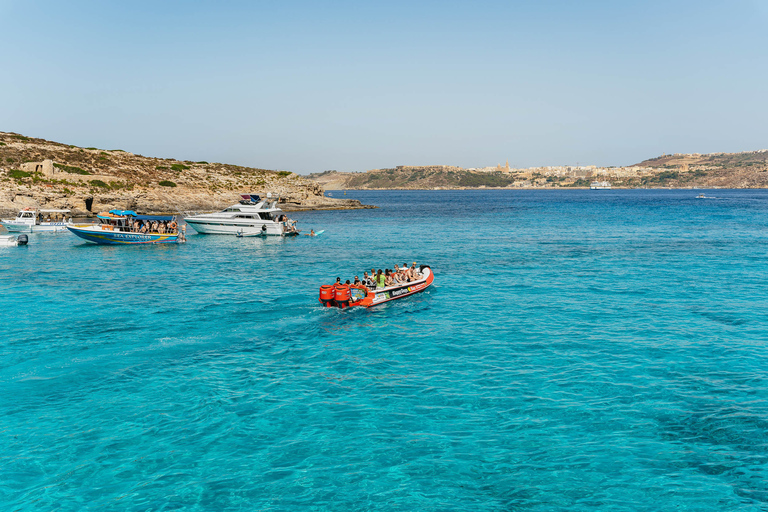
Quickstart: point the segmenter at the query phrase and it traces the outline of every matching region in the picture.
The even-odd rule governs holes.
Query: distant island
[[[592,181],[608,181],[613,188],[768,188],[768,150],[737,153],[685,154],[664,155],[625,167],[567,166],[552,166],[521,169],[510,168],[509,164],[483,168],[464,168],[444,165],[428,166],[400,166],[388,169],[377,169],[364,172],[347,172],[327,171],[306,176],[325,188],[335,190],[352,189],[429,189],[514,188],[589,188]]]
[[[70,209],[74,215],[87,215],[114,208],[135,210],[142,213],[168,213],[217,210],[237,202],[241,193],[271,193],[280,197],[281,206],[285,211],[328,209],[346,209],[367,208],[355,199],[326,198],[322,185],[288,171],[277,171],[226,164],[147,157],[116,149],[83,148],[7,132],[0,132],[0,211],[4,214],[13,214],[24,208]]]

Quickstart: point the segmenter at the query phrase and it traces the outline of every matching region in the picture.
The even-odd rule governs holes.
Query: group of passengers
[[[173,234],[177,232],[177,224],[174,220],[169,221],[147,220],[142,221],[140,220],[128,219],[128,230],[135,233],[155,233],[164,234],[166,233]]]
[[[364,272],[362,280],[356,275],[352,284],[348,279],[345,284],[363,285],[371,290],[378,289],[405,284],[422,279],[422,274],[414,262],[410,268],[406,262],[401,268],[395,263],[394,270],[388,269],[383,270],[381,269],[376,270],[372,268],[370,273]],[[335,284],[341,284],[341,279],[337,276]]]
[[[42,213],[39,216],[39,223],[46,222],[59,222],[66,223],[67,219],[65,215],[57,213],[53,214],[54,215],[49,214],[44,217]]]

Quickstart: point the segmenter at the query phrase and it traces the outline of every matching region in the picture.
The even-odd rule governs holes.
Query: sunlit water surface
[[[322,237],[269,240],[195,235],[180,246],[118,247],[88,245],[70,234],[33,234],[27,247],[0,249],[0,510],[198,511],[261,510],[767,510],[768,502],[768,193],[761,191],[716,191],[717,199],[695,199],[698,191],[582,191],[350,192],[345,196],[380,206],[377,210],[295,213],[304,229],[326,230]],[[437,280],[429,291],[370,310],[321,309],[317,299],[319,285],[413,260],[432,265]]]

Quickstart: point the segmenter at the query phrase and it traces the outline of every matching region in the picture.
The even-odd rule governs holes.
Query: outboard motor
[[[349,307],[350,297],[351,296],[350,291],[349,285],[335,285],[335,302],[336,306],[343,309],[344,308]]]
[[[330,307],[334,306],[335,290],[333,285],[322,285],[320,288],[320,293],[319,298],[320,302],[322,302],[324,307]]]
[[[20,234],[19,236],[18,234],[17,241],[18,245],[27,245],[28,241],[28,236],[25,234]]]

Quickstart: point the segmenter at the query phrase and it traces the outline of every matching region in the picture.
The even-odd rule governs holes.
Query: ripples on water
[[[441,191],[433,192],[351,192],[347,195],[382,207],[376,210],[295,214],[302,227],[327,230],[317,239],[269,240],[194,236],[183,246],[105,247],[86,245],[70,234],[31,236],[29,247],[0,249],[0,387],[0,503],[2,510],[279,510],[291,509],[460,510],[765,510],[768,506],[768,417],[766,372],[768,194],[762,191],[718,191],[719,200],[695,200],[696,191]],[[319,284],[413,260],[433,265],[437,284],[425,293],[371,310],[323,310],[316,301]]]

